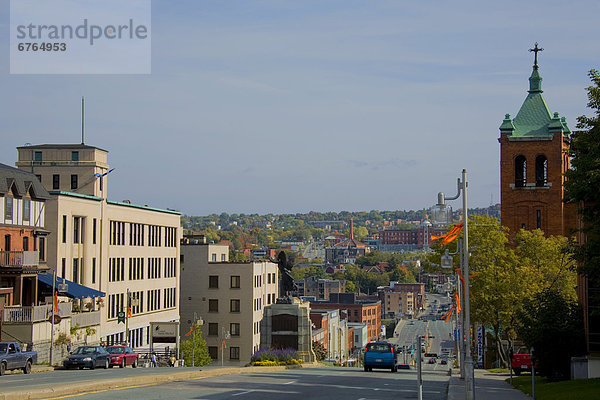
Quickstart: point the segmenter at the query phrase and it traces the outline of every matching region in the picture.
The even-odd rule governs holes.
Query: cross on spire
[[[534,47],[533,49],[529,49],[530,52],[534,52],[535,54],[534,60],[534,64],[533,68],[537,70],[538,69],[537,58],[537,53],[543,51],[544,49],[538,47],[538,43],[536,42]]]

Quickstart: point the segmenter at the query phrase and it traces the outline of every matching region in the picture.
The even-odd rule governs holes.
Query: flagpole
[[[127,289],[127,306],[125,319],[126,327],[126,335],[125,340],[126,346],[129,346],[129,327],[128,329],[129,323],[129,316],[131,304],[130,293],[129,289]]]

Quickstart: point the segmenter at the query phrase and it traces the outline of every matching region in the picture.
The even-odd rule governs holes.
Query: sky
[[[26,75],[10,74],[10,2],[0,0],[0,55],[0,89],[1,163],[15,165],[18,145],[81,142],[80,101],[85,96],[85,144],[108,150],[110,168],[109,199],[178,210],[187,215],[206,215],[212,213],[301,213],[316,211],[409,210],[433,206],[440,190],[453,197],[462,169],[467,168],[469,208],[499,203],[499,127],[506,113],[515,116],[526,96],[534,57],[528,50],[537,42],[545,50],[538,55],[545,99],[551,111],[566,117],[571,130],[575,128],[577,116],[589,113],[585,88],[590,85],[588,70],[599,67],[599,1],[568,2],[551,0],[486,2],[482,1],[284,0],[152,0],[151,74]],[[458,200],[450,204],[456,209],[462,206]]]

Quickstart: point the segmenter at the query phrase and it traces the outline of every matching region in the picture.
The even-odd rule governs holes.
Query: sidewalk
[[[509,374],[499,374],[491,373],[486,370],[481,370],[475,369],[475,400],[524,400],[531,399],[531,397],[516,389],[504,380],[509,378]],[[448,400],[461,400],[465,399],[465,387],[464,380],[460,380],[460,373],[458,369],[453,369],[448,388]]]

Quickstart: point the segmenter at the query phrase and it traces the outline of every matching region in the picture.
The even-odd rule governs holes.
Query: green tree
[[[242,252],[232,251],[230,251],[230,261],[235,262],[245,262],[249,261],[248,256]]]
[[[346,288],[345,292],[348,293],[356,293],[356,285],[351,281],[346,281]]]
[[[361,226],[354,229],[354,235],[357,241],[362,241],[367,237],[368,233],[367,227]]]
[[[527,268],[531,278],[539,283],[534,289],[532,295],[543,290],[550,289],[557,291],[565,300],[576,300],[576,292],[575,288],[577,284],[576,267],[572,254],[573,247],[567,238],[560,236],[553,236],[546,238],[541,230],[537,229],[533,231],[520,230],[517,234],[515,240],[517,245],[516,254],[522,267]]]
[[[192,366],[192,357],[194,354],[194,366],[202,366],[210,364],[212,360],[208,352],[208,349],[200,328],[196,328],[193,333],[195,342],[195,351],[193,351],[193,343],[192,337],[181,342],[181,354],[184,360],[185,366]]]
[[[571,169],[566,172],[565,193],[565,201],[577,204],[583,223],[581,230],[585,238],[584,243],[580,242],[575,251],[575,257],[579,264],[579,272],[588,277],[588,288],[600,288],[600,189],[600,136],[600,73],[593,68],[588,74],[593,84],[587,88],[588,100],[588,106],[593,112],[593,116],[579,116],[577,125],[578,131],[572,134],[569,154],[572,160]],[[588,290],[588,304],[596,306],[600,303],[600,290]],[[599,315],[591,311],[588,318],[598,321]],[[592,321],[592,325],[598,323]]]
[[[565,299],[560,290],[554,287],[549,287],[536,294],[533,298],[525,300],[523,309],[519,311],[518,316],[521,323],[518,329],[519,336],[522,337],[527,346],[534,347],[539,364],[539,372],[552,381],[570,379],[570,360],[572,356],[582,355],[585,351],[583,325],[581,309],[573,299]]]

